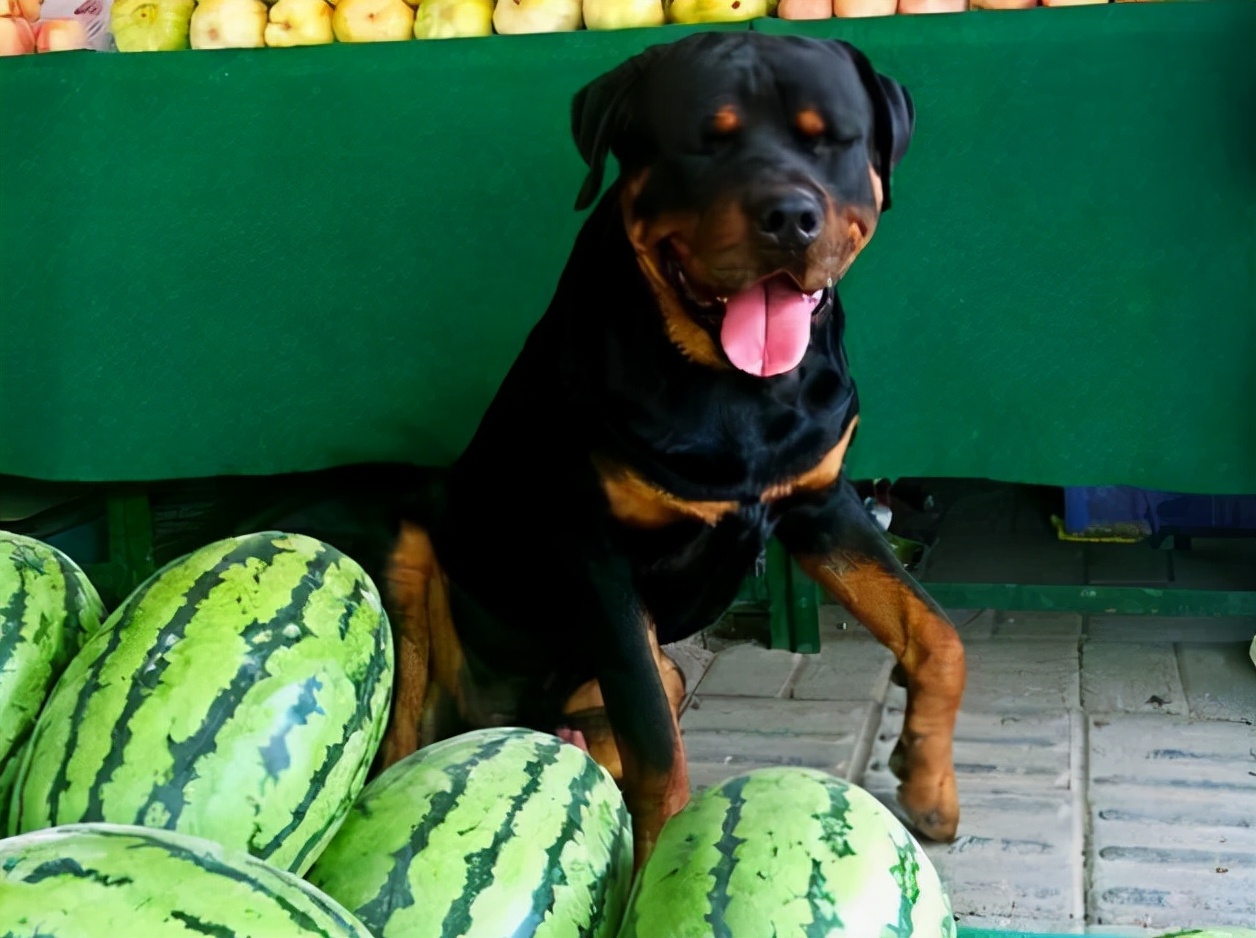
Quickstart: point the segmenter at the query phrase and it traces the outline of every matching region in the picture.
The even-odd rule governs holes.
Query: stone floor
[[[970,676],[958,725],[955,754],[963,814],[960,837],[952,844],[926,846],[951,892],[956,914],[967,925],[1061,933],[1214,925],[1256,925],[1256,667],[1248,656],[1256,618],[1195,620],[951,610],[966,643]],[[885,764],[902,723],[903,690],[890,682],[891,656],[837,607],[826,607],[820,655],[798,655],[738,642],[714,652],[691,648],[681,653],[694,690],[681,720],[696,788],[759,765],[791,764],[821,767],[851,779],[892,804],[896,785]]]

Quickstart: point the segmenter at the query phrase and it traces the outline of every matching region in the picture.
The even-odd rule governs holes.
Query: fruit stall
[[[178,558],[153,556],[149,494],[158,485],[221,477],[265,477],[383,459],[442,466],[460,450],[551,292],[582,217],[571,209],[584,169],[569,139],[568,102],[579,86],[641,48],[699,29],[748,29],[847,38],[914,94],[918,135],[895,180],[895,210],[843,285],[850,351],[864,403],[855,475],[980,477],[1054,485],[1132,485],[1205,494],[1256,493],[1256,5],[1247,0],[1103,4],[1049,10],[1030,0],[840,0],[822,4],[680,0],[308,0],[122,0],[68,4],[0,0],[0,153],[0,494],[35,507],[84,504],[108,518],[106,544],[76,560],[30,537],[0,536],[0,836],[0,898],[0,933],[96,936],[69,915],[68,894],[123,934],[383,935],[542,934],[558,907],[572,933],[663,938],[648,917],[653,903],[742,923],[737,878],[759,876],[747,862],[701,893],[667,893],[685,852],[676,846],[633,881],[623,804],[598,767],[575,749],[524,731],[463,738],[368,780],[385,717],[394,656],[377,594],[351,558],[308,538],[215,543]],[[905,829],[842,783],[788,773],[710,789],[674,836],[702,843],[708,868],[730,855],[721,827],[735,802],[753,831],[758,811],[791,811],[799,852],[772,902],[799,915],[856,917],[898,935],[953,935],[941,884]],[[890,873],[829,908],[817,899],[856,846]],[[789,610],[783,643],[804,647],[808,609],[782,568],[767,600]],[[1256,594],[1222,593],[1178,599],[1180,609],[1250,615]],[[231,607],[260,601],[246,581],[268,579],[266,616],[231,619]],[[415,883],[436,883],[438,917],[413,918]],[[1052,601],[1133,605],[1145,599],[1113,589]],[[162,880],[204,883],[177,896],[135,884]],[[233,588],[201,606],[210,572]],[[996,606],[1003,584],[989,584],[981,603]]]

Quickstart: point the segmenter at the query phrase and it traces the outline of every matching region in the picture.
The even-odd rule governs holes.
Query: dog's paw
[[[928,840],[950,842],[956,838],[960,816],[956,780],[948,746],[941,752],[930,753],[923,740],[918,740],[913,746],[900,741],[890,758],[890,769],[901,782],[897,792],[898,800],[916,832]]]

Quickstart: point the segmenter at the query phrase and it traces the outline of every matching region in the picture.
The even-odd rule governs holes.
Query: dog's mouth
[[[829,297],[830,286],[807,292],[791,272],[779,270],[757,279],[747,286],[726,290],[705,283],[687,271],[677,244],[668,238],[660,246],[659,254],[664,275],[675,293],[688,307],[692,317],[711,333],[718,342],[729,362],[740,370],[759,377],[767,377],[788,372],[800,363],[809,345],[813,318]]]

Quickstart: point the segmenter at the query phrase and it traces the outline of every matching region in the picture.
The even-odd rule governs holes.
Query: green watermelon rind
[[[9,830],[14,833],[77,822],[110,822],[176,830],[211,839],[301,874],[331,838],[360,791],[385,728],[392,688],[393,653],[391,631],[375,584],[356,562],[331,546],[306,536],[269,531],[221,540],[166,565],[133,591],[76,655],[45,706],[20,769]]]
[[[100,596],[81,568],[61,550],[37,539],[0,530],[0,833],[7,829],[8,810],[23,751],[46,700],[59,677],[88,636],[98,629],[106,614]]]
[[[252,935],[297,938],[372,938],[367,929],[346,909],[297,876],[203,838],[137,826],[89,823],[62,826],[0,840],[0,934],[21,938],[55,934],[60,938],[96,938],[101,935],[140,936]]]
[[[551,735],[513,727],[478,729],[429,746],[392,766],[369,784],[336,836],[307,875],[312,882],[354,912],[373,933],[423,938],[457,934],[466,938],[496,938],[513,933],[541,938],[613,938],[622,916],[632,875],[632,828],[622,796],[610,775],[585,753]]]
[[[819,938],[877,934],[878,938],[953,938],[957,931],[948,895],[923,849],[892,812],[862,788],[819,770],[796,767],[767,767],[737,775],[698,794],[665,825],[651,855],[636,878],[619,938],[764,938],[785,934]]]

